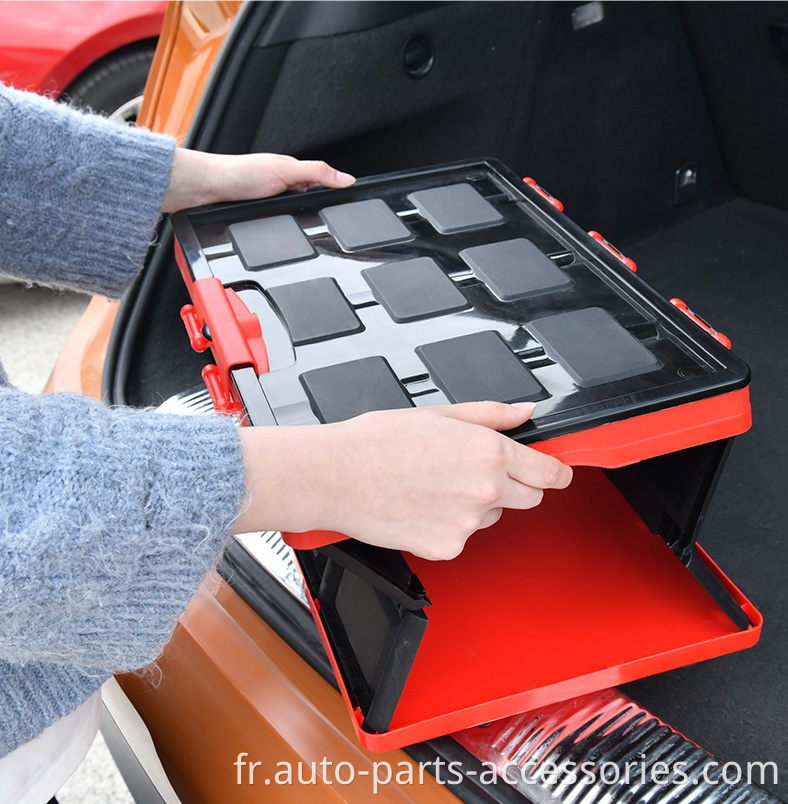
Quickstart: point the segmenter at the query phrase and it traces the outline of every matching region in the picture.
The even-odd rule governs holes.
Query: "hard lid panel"
[[[323,367],[374,358],[386,360],[405,396],[418,406],[447,403],[451,398],[417,351],[424,345],[487,332],[494,333],[545,391],[531,423],[511,435],[524,442],[540,441],[742,388],[750,381],[747,367],[597,243],[499,163],[486,160],[373,177],[344,190],[314,190],[276,198],[183,212],[174,217],[175,230],[184,252],[185,270],[195,277],[217,276],[226,287],[238,289],[265,324],[272,341],[296,341],[292,349],[278,350],[260,384],[277,424],[313,423],[322,419],[305,390],[302,375]],[[297,298],[297,284],[330,279],[361,325],[339,336],[332,327],[324,339],[291,337],[289,329],[300,316],[276,307],[277,288],[284,286]],[[314,252],[304,259],[250,271],[234,246],[231,232],[247,222],[292,219]],[[555,337],[540,341],[538,323],[560,314],[589,326],[575,326],[572,337],[581,341],[607,334],[593,330],[593,316],[600,310],[621,336],[608,341],[609,371],[603,354],[590,379],[562,357],[573,352],[572,343],[561,343],[561,353],[555,351]],[[400,298],[387,281],[386,270],[408,263],[409,292]],[[430,298],[438,278],[456,302],[434,305],[418,303],[419,297]],[[506,264],[497,270],[483,255],[502,249]],[[463,225],[435,227],[435,215],[464,221]],[[378,217],[406,240],[378,232]],[[356,209],[365,214],[337,224],[335,216]],[[515,271],[518,251],[523,261],[521,283]],[[413,264],[429,266],[421,279]],[[342,241],[353,228],[353,243]],[[366,231],[371,244],[361,242]],[[356,412],[351,404],[345,418]],[[627,371],[614,370],[624,362]]]

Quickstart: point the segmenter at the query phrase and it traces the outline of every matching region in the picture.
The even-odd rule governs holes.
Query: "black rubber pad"
[[[503,215],[470,185],[465,182],[411,193],[407,197],[425,219],[429,221],[438,232],[446,234],[493,225],[503,221]]]
[[[333,278],[319,278],[271,288],[267,291],[278,308],[288,327],[293,345],[298,346],[359,331],[364,327]]]
[[[344,250],[349,251],[392,244],[413,239],[413,234],[382,199],[373,199],[325,208],[320,211],[320,216],[327,226],[330,232]]]
[[[345,420],[375,410],[392,409],[412,407],[412,402],[385,359],[377,356],[357,360],[316,369],[301,374],[299,378],[306,392],[315,413],[322,422],[327,423]]]
[[[384,264],[363,270],[362,274],[371,288],[375,297],[387,311],[393,320],[399,323],[421,319],[464,309],[470,306],[464,295],[444,273],[432,258],[423,257],[395,263]]]
[[[443,391],[451,402],[459,402],[493,400],[503,402],[528,401],[545,398],[546,394],[542,386],[505,343],[497,332],[485,331],[451,339],[423,345],[416,348],[416,352],[428,369],[433,382]]]
[[[656,370],[662,365],[661,361],[602,308],[595,307],[550,316],[530,322],[526,327],[541,344],[548,356],[564,367],[578,386],[587,387],[630,377]]]
[[[460,252],[460,256],[472,269],[476,277],[481,280],[496,297],[507,302],[526,298],[548,292],[559,291],[572,285],[572,281],[549,258],[530,241],[524,238],[510,240],[468,248]]]
[[[228,230],[236,250],[247,269],[254,270],[313,257],[317,254],[310,242],[292,216],[285,215],[236,223],[229,226]]]

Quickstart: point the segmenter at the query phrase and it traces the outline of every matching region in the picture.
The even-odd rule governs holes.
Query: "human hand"
[[[222,155],[177,148],[174,156],[169,185],[162,207],[163,212],[174,212],[183,208],[227,201],[239,201],[272,196],[285,191],[319,185],[334,188],[347,187],[355,181],[354,177],[336,170],[324,162],[298,160],[290,156],[275,154]]]
[[[571,480],[572,470],[555,459],[519,444],[496,431],[516,428],[532,415],[533,405],[511,406],[492,401],[406,410],[379,411],[336,424],[306,427],[242,428],[250,503],[236,524],[236,532],[268,529],[300,532],[314,529],[338,531],[366,543],[405,550],[428,559],[451,559],[460,553],[471,534],[498,521],[504,508],[528,509],[539,504],[546,488],[565,488]]]

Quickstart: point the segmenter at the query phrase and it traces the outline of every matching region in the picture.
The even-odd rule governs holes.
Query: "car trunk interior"
[[[266,35],[245,55],[243,67],[219,99],[222,112],[210,136],[210,149],[225,152],[268,151],[322,159],[360,176],[483,156],[497,157],[524,176],[529,175],[564,202],[567,214],[586,229],[596,229],[638,263],[640,275],[668,297],[677,296],[732,339],[734,349],[752,368],[753,429],[735,444],[706,519],[700,541],[762,611],[766,623],[760,644],[752,650],[647,679],[627,687],[630,695],[691,738],[726,760],[788,763],[785,699],[788,695],[783,627],[788,615],[782,531],[788,515],[784,486],[786,426],[781,414],[787,392],[785,367],[786,253],[788,241],[788,3],[472,3],[389,4],[389,19],[368,29],[358,18],[340,32]],[[177,311],[188,299],[163,237],[164,247],[122,316],[110,386],[113,401],[147,406],[200,383],[199,371],[206,360],[190,351]]]

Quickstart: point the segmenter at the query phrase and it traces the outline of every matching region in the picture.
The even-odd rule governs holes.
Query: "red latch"
[[[678,298],[671,298],[671,303],[685,314],[695,323],[711,335],[716,340],[728,349],[732,349],[732,342],[727,336],[719,332],[712,327],[704,320],[692,311],[684,301]]]
[[[531,177],[524,177],[523,181],[530,187],[543,197],[557,209],[561,212],[565,211],[563,203],[545,190]]]
[[[199,353],[211,348],[217,365],[207,365],[203,370],[202,375],[217,412],[240,415],[243,406],[234,398],[230,376],[231,369],[252,366],[258,375],[269,371],[269,360],[258,317],[249,310],[234,290],[225,288],[219,279],[211,277],[193,281],[190,290],[194,304],[187,304],[181,310],[181,316],[192,346]]]
[[[205,323],[202,321],[195,308],[192,304],[186,304],[181,308],[180,315],[183,322],[192,347],[196,351],[200,353],[204,352],[211,346],[211,342],[206,336],[204,331]]]
[[[637,272],[637,266],[635,261],[625,256],[616,248],[610,243],[598,232],[594,230],[590,230],[588,233],[591,238],[600,244],[628,268],[633,272]]]
[[[258,374],[268,373],[269,369],[269,359],[258,316],[249,310],[234,290],[227,288],[226,293],[236,322],[245,338],[253,360],[252,364]]]
[[[234,290],[225,288],[220,280],[212,277],[197,280],[192,284],[191,291],[194,306],[186,305],[181,314],[192,344],[200,352],[208,346],[212,348],[218,367],[226,377],[231,368],[243,366],[253,366],[259,375],[269,370],[268,356],[258,317],[249,310]],[[211,340],[206,339],[204,330],[207,325]]]
[[[215,409],[219,413],[227,415],[240,415],[244,412],[242,405],[233,398],[228,384],[219,368],[213,364],[208,364],[203,369],[201,374]]]

